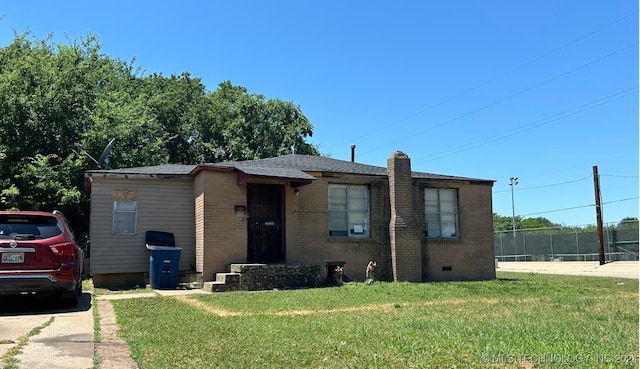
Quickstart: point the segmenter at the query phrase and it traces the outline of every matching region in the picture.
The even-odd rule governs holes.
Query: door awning
[[[237,181],[238,185],[261,180],[270,179],[282,180],[290,182],[291,187],[298,187],[310,184],[317,178],[299,169],[293,168],[274,167],[262,166],[238,165],[228,165],[203,164],[194,169],[192,175],[202,170],[225,171],[235,171],[237,174]]]

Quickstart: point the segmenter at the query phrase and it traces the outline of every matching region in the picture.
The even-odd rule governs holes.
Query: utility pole
[[[600,265],[604,265],[606,261],[605,262],[604,244],[603,231],[602,212],[601,195],[599,179],[598,170],[598,166],[593,166],[594,191],[595,193],[596,215],[597,219],[597,239],[598,243],[599,263]]]

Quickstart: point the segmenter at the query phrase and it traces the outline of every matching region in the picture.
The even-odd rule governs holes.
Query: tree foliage
[[[38,41],[26,32],[16,36],[10,45],[0,48],[0,208],[52,210],[57,209],[65,212],[76,228],[85,233],[88,225],[88,200],[83,189],[85,170],[100,168],[85,153],[97,159],[105,145],[114,137],[117,143],[110,157],[111,168],[177,163],[190,164],[271,157],[292,152],[319,155],[318,149],[305,141],[312,135],[313,126],[296,104],[249,93],[245,87],[235,86],[229,81],[222,82],[215,91],[209,92],[199,79],[187,73],[166,77],[159,74],[141,76],[131,63],[102,55],[98,37],[91,35],[64,45],[51,43],[49,37]]]
[[[547,228],[556,228],[575,231],[586,232],[594,232],[596,229],[596,225],[587,225],[582,227],[570,226],[566,226],[556,223],[554,223],[544,217],[530,218],[525,218],[521,216],[515,216],[515,218],[511,216],[502,216],[496,213],[493,213],[493,220],[494,232],[504,232],[513,230],[513,224],[515,219],[515,229],[518,230],[531,230]],[[610,226],[613,229],[623,230],[624,229],[638,229],[638,218],[629,217],[625,217],[617,224]]]
[[[501,216],[494,212],[493,217],[494,231],[497,232],[509,231],[513,230],[513,224],[515,219],[515,230],[555,227],[561,226],[560,224],[554,223],[543,217],[529,218],[525,218],[521,216],[515,216],[515,218],[510,216]]]

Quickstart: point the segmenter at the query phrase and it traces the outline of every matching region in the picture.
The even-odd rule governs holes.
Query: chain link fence
[[[557,227],[516,230],[515,235],[513,231],[494,232],[494,248],[495,258],[499,261],[599,261],[597,232],[594,227],[583,228],[581,227]],[[639,238],[638,221],[615,224],[608,224],[603,227],[603,233],[605,257],[606,262],[619,261],[631,261],[639,259]]]

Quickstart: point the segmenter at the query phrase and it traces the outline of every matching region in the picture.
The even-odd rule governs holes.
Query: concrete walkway
[[[193,289],[191,290],[156,290],[140,293],[126,293],[120,294],[100,295],[95,298],[100,318],[102,341],[95,345],[95,355],[98,359],[99,363],[99,369],[137,369],[138,365],[131,357],[130,347],[118,336],[119,328],[116,321],[116,316],[111,301],[114,300],[136,298],[146,298],[158,296],[179,296],[189,294],[212,294],[201,289]]]
[[[593,262],[586,262],[565,261],[561,262],[498,262],[496,271],[513,272],[520,272],[546,274],[575,275],[584,276],[611,277],[634,279],[639,279],[640,271],[638,261],[618,261],[600,265],[597,261]]]

